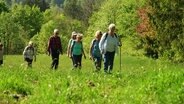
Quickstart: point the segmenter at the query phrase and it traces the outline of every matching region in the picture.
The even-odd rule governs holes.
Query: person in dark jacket
[[[54,29],[54,31],[53,36],[51,36],[48,42],[48,46],[47,50],[49,55],[51,55],[52,59],[51,69],[54,69],[52,68],[57,69],[58,68],[59,60],[59,54],[62,54],[62,46],[60,37],[58,36],[59,34],[59,30],[58,29]]]

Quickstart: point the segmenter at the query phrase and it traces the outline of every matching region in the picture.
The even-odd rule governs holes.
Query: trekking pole
[[[122,35],[119,35],[119,40],[118,38],[119,43],[120,53],[120,72],[122,67],[121,62],[122,64],[121,59],[121,50],[122,42],[121,41]]]
[[[121,70],[121,46],[120,48],[120,72]]]

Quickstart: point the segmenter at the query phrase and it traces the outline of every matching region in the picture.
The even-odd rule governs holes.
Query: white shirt
[[[101,53],[104,54],[108,51],[109,52],[115,52],[113,51],[118,52],[117,49],[118,51],[118,38],[114,35],[113,37],[110,35],[106,33],[104,33],[100,41],[99,46]],[[107,34],[107,38],[106,36]]]

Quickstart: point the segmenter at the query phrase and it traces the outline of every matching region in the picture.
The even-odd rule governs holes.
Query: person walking
[[[67,56],[71,58],[72,62],[72,65],[74,65],[74,61],[72,57],[70,57],[70,50],[72,42],[76,39],[76,37],[77,33],[74,31],[73,30],[71,37],[71,38],[68,43],[67,52]]]
[[[52,58],[51,69],[53,69],[54,67],[55,71],[58,67],[59,61],[59,54],[63,54],[61,40],[59,36],[58,37],[59,33],[59,30],[58,29],[54,29],[54,31],[53,35],[49,38],[47,52],[48,50],[48,54],[50,57],[50,54]]]
[[[100,50],[103,55],[104,65],[104,72],[107,73],[111,73],[113,68],[114,60],[115,52],[118,52],[118,46],[119,42],[116,34],[115,31],[116,27],[115,29],[115,24],[110,24],[108,28],[108,32],[103,34],[103,35],[100,41],[99,46]]]
[[[30,40],[27,46],[26,46],[23,52],[24,59],[27,63],[27,67],[29,68],[33,68],[32,67],[33,58],[36,63],[36,54],[35,50],[33,46],[33,42],[31,41]]]
[[[82,40],[81,41],[82,37],[82,34],[77,34],[76,38],[77,39],[73,41],[70,49],[70,57],[73,58],[74,64],[74,68],[73,69],[79,68],[80,70],[82,66],[82,56],[83,54],[85,59],[86,57],[83,47]]]
[[[102,32],[98,30],[99,31],[96,31],[95,35],[95,39],[93,39],[91,43],[89,52],[90,56],[90,59],[93,60],[95,65],[96,71],[99,71],[101,69],[102,55],[99,48],[99,43],[102,36]]]

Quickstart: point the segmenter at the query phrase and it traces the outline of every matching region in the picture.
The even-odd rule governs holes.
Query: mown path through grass
[[[90,59],[83,59],[83,68],[80,70],[71,70],[71,61],[66,55],[60,56],[60,62],[59,69],[56,71],[49,69],[51,61],[49,56],[44,55],[38,55],[37,62],[33,63],[33,69],[25,69],[22,56],[6,56],[4,66],[0,70],[0,104],[15,103],[30,104],[61,104],[70,103],[89,104],[105,104],[103,103],[112,104],[145,104],[149,103],[164,104],[184,104],[184,74],[183,65],[178,65],[158,60],[154,60],[143,57],[129,56],[123,55],[122,62],[122,70],[119,70],[119,59],[116,55],[114,69],[112,74],[105,74],[102,69],[100,72],[94,72],[94,67]]]

